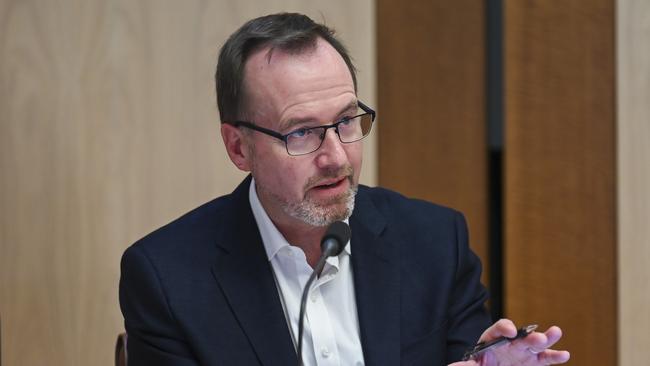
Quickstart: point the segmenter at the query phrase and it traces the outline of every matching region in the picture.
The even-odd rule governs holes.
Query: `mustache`
[[[342,177],[346,177],[350,180],[351,184],[353,179],[354,170],[351,165],[347,165],[339,168],[332,168],[323,170],[320,174],[316,176],[310,177],[305,185],[305,191],[313,187],[320,185],[320,182],[329,179]]]

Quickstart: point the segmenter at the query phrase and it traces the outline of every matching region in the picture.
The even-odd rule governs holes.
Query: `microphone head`
[[[342,221],[336,221],[328,227],[326,232],[321,241],[321,248],[325,253],[325,246],[329,246],[333,244],[337,244],[333,250],[330,255],[333,256],[338,256],[341,252],[346,244],[350,239],[351,235],[351,231],[349,225]]]

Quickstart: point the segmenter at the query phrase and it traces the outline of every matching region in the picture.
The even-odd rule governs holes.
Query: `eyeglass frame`
[[[357,100],[357,104],[364,112],[364,113],[349,117],[343,118],[331,124],[321,126],[306,128],[302,128],[302,130],[308,130],[323,129],[324,131],[320,140],[320,144],[313,150],[305,153],[293,154],[289,152],[288,143],[288,137],[292,134],[301,129],[294,130],[284,135],[276,131],[262,127],[246,121],[223,122],[236,127],[245,127],[249,129],[263,133],[269,136],[274,137],[284,142],[285,148],[289,156],[300,156],[312,153],[320,149],[326,136],[328,128],[334,128],[340,142],[346,144],[357,142],[369,135],[376,117],[376,112],[361,101]],[[342,141],[341,137],[338,130],[338,126],[342,123],[361,117],[368,114],[371,114],[371,124],[369,133],[356,140],[346,142]]]

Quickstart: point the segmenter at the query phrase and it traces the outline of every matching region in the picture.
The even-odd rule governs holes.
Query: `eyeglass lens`
[[[298,155],[310,153],[317,150],[321,145],[326,133],[326,127],[315,127],[317,128],[304,129],[296,131],[288,135],[286,141],[287,151],[292,155]],[[354,142],[360,140],[369,134],[372,126],[372,116],[369,114],[364,114],[336,124],[338,135],[341,142],[346,143]]]

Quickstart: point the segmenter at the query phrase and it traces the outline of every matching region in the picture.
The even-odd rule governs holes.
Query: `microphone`
[[[351,234],[349,226],[344,222],[340,221],[336,221],[328,227],[325,234],[321,240],[321,256],[318,261],[303,290],[300,309],[299,322],[298,342],[297,353],[299,360],[299,365],[303,366],[302,351],[302,342],[304,326],[304,320],[307,301],[307,296],[314,280],[319,275],[323,268],[327,258],[331,256],[338,256],[342,251],[346,244],[350,240]]]
[[[329,226],[321,241],[321,248],[322,252],[321,257],[338,256],[342,251],[347,242],[349,241],[351,234],[349,226],[344,222],[340,221],[336,221]]]

